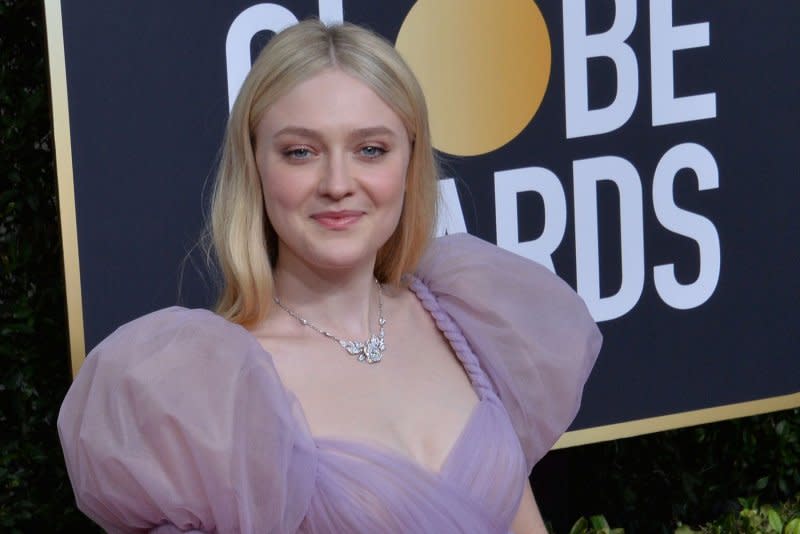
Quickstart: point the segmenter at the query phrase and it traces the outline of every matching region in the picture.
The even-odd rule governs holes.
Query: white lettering
[[[253,36],[261,31],[272,31],[276,33],[289,26],[298,22],[297,18],[285,7],[275,4],[268,4],[264,3],[251,6],[238,15],[229,28],[226,40],[226,55],[229,109],[233,107],[237,95],[252,65],[250,46]]]
[[[653,126],[685,122],[716,117],[716,104],[715,93],[678,97],[674,97],[674,72],[673,51],[709,46],[709,26],[707,22],[673,27],[672,0],[650,0],[651,68],[652,116]]]
[[[529,167],[495,172],[495,196],[497,245],[503,248],[540,263],[555,273],[552,255],[561,242],[565,233],[567,214],[566,201],[562,185],[554,173],[542,167]],[[538,238],[530,241],[520,242],[518,224],[518,192],[532,191],[537,193],[542,197],[545,208],[545,218],[544,229]]]
[[[674,263],[654,266],[654,279],[656,290],[665,303],[677,309],[688,309],[696,307],[705,302],[715,291],[719,279],[721,262],[719,236],[713,223],[706,218],[678,207],[674,204],[673,185],[675,176],[679,170],[687,168],[693,170],[697,177],[699,191],[718,188],[718,168],[713,156],[706,148],[694,143],[686,143],[676,146],[666,152],[657,165],[653,183],[653,201],[656,217],[665,228],[677,234],[688,237],[697,242],[700,254],[700,267],[697,279],[689,284],[682,284],[676,280],[674,272]]]
[[[319,8],[319,17],[321,21],[327,25],[342,23],[344,19],[343,12],[343,0],[319,0],[318,6]]]
[[[615,0],[615,17],[612,27],[605,33],[586,35],[586,0],[563,0],[563,18],[566,138],[572,138],[607,133],[620,127],[632,116],[638,97],[638,69],[636,57],[632,49],[624,42],[630,35],[636,22],[636,0]],[[617,78],[617,92],[611,104],[604,108],[590,110],[588,100],[589,88],[587,68],[587,59],[595,57],[608,57],[614,62]]]
[[[253,36],[260,31],[271,31],[277,33],[289,26],[298,22],[297,17],[289,10],[281,5],[269,3],[264,3],[251,6],[238,15],[231,25],[226,38],[226,52],[229,110],[233,107],[237,95],[252,65],[252,59],[250,53],[250,46]],[[344,21],[342,0],[318,0],[319,19],[326,24],[336,24]]]
[[[634,307],[641,295],[644,284],[644,252],[642,186],[638,173],[631,163],[622,158],[613,155],[573,161],[576,264],[577,291],[583,298],[596,321],[603,321],[622,316]],[[621,285],[617,293],[606,297],[600,297],[600,274],[597,199],[597,183],[603,180],[612,181],[618,189],[620,201]]]
[[[439,179],[440,205],[440,210],[437,218],[435,235],[440,236],[458,233],[467,233],[466,226],[457,191],[454,178]]]

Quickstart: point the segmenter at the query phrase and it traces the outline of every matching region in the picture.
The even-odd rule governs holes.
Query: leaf
[[[782,421],[778,422],[775,428],[776,432],[778,436],[782,436],[785,430],[786,424],[786,420],[780,420]]]
[[[777,512],[773,508],[769,507],[766,511],[770,527],[774,530],[779,534],[781,534],[783,530],[783,522]]]
[[[569,534],[585,534],[587,531],[589,525],[588,521],[585,517],[581,517],[575,522],[570,530]]]
[[[756,489],[761,490],[763,490],[767,485],[769,481],[769,476],[766,476],[759,479],[758,480],[755,485]]]
[[[604,531],[606,532],[611,529],[606,519],[603,515],[595,515],[590,517],[590,523],[593,529],[600,531]]]
[[[787,523],[784,529],[783,534],[800,534],[800,517],[793,519]]]
[[[741,507],[745,509],[755,509],[758,505],[758,496],[753,496],[755,497],[745,498],[741,497],[737,499]]]

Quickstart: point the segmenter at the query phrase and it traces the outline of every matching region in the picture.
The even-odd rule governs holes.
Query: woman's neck
[[[374,262],[356,269],[326,271],[315,269],[301,262],[279,261],[274,271],[275,293],[283,305],[319,328],[330,331],[339,338],[356,339],[366,338],[368,333],[377,331],[379,289],[373,274]]]

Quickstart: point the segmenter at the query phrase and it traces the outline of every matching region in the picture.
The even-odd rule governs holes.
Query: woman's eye
[[[376,158],[384,154],[386,150],[380,147],[372,145],[361,147],[360,151],[362,155],[368,158]]]
[[[307,159],[311,156],[311,152],[308,148],[301,147],[289,149],[284,152],[284,155],[290,159],[299,160]]]

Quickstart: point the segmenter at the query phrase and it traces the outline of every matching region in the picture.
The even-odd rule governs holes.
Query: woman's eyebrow
[[[287,126],[277,131],[272,137],[279,137],[285,135],[295,135],[305,137],[309,137],[315,139],[321,139],[321,134],[314,130],[308,128],[297,126]]]
[[[381,135],[387,135],[392,137],[396,137],[396,132],[388,127],[382,126],[375,126],[373,127],[360,128],[351,132],[350,137],[355,138],[362,138]]]
[[[393,130],[385,126],[372,126],[370,127],[358,128],[349,132],[347,136],[350,140],[361,139],[374,136],[388,136],[392,138],[397,137],[397,133]],[[294,135],[313,139],[318,141],[323,139],[323,134],[319,131],[299,126],[290,126],[279,129],[272,137],[277,138],[286,135]]]

